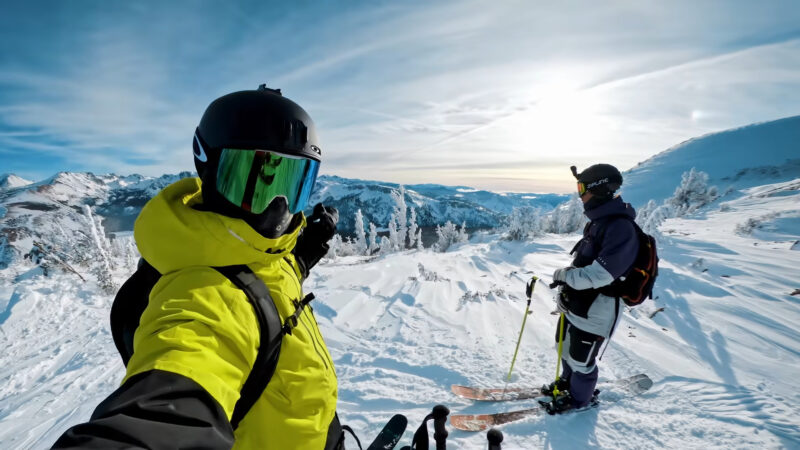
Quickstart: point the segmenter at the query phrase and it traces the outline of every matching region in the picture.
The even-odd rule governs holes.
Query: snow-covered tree
[[[391,196],[395,204],[394,211],[394,217],[396,221],[396,230],[397,234],[396,239],[393,239],[390,233],[390,240],[396,245],[397,249],[404,249],[406,246],[406,238],[408,234],[407,216],[408,210],[405,200],[405,188],[401,185],[398,190],[391,190]]]
[[[368,249],[368,245],[364,228],[363,221],[363,215],[361,209],[358,209],[355,216],[355,242],[356,250],[361,254],[366,254]]]
[[[584,214],[583,204],[579,197],[576,196],[561,204],[548,214],[542,225],[543,231],[554,233],[573,233],[582,230],[585,224],[588,220]]]
[[[394,249],[393,245],[388,237],[384,236],[382,236],[380,240],[379,249],[379,253],[382,254],[386,254],[390,253],[395,250]]]
[[[84,212],[94,246],[88,250],[96,255],[93,262],[90,267],[90,272],[94,275],[101,290],[108,294],[114,293],[118,287],[114,281],[113,270],[116,265],[114,260],[110,256],[110,243],[106,236],[100,219],[95,219],[90,206],[84,205]]]
[[[466,242],[468,239],[468,235],[465,227],[465,223],[462,223],[460,230],[456,225],[449,221],[447,221],[444,226],[436,226],[437,241],[433,248],[439,252],[444,252],[448,250],[450,246],[457,243]]]
[[[399,234],[397,224],[397,219],[394,213],[390,216],[390,220],[388,224],[389,240],[393,252],[402,248],[402,244],[399,238]]]
[[[542,233],[542,217],[539,209],[529,206],[515,207],[508,219],[508,221],[505,232],[505,237],[510,240],[522,240],[535,237]]]
[[[377,228],[371,221],[369,224],[368,254],[373,254],[379,247],[378,235]]]
[[[692,168],[691,170],[682,174],[682,180],[680,184],[676,189],[672,197],[667,201],[674,209],[675,215],[679,217],[692,212],[707,204],[712,202],[718,198],[718,192],[715,186],[708,187],[708,181],[709,177],[707,173]]]
[[[664,202],[662,205],[658,205],[654,200],[650,200],[646,205],[637,212],[636,221],[644,232],[653,235],[659,235],[658,227],[667,219],[675,215],[673,207],[668,202]]]
[[[410,218],[408,222],[408,248],[415,248],[419,245],[416,242],[418,236],[417,235],[419,228],[416,222],[416,210],[412,207],[410,210]]]

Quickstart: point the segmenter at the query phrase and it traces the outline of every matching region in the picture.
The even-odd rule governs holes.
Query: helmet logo
[[[311,150],[315,152],[316,154],[321,155],[321,149],[315,145],[311,145]]]
[[[592,188],[609,182],[609,180],[608,178],[604,178],[599,180],[598,180],[587,185],[586,188],[587,190]]]
[[[194,137],[195,143],[193,154],[199,161],[203,162],[207,162],[208,158],[204,149],[196,133]]]

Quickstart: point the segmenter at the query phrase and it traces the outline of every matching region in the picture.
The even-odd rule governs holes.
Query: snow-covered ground
[[[651,390],[639,398],[611,390],[599,409],[561,417],[543,416],[503,427],[505,448],[800,448],[800,398],[796,382],[800,360],[800,297],[789,295],[800,286],[798,279],[800,227],[800,180],[752,188],[737,198],[696,217],[668,220],[661,228],[661,273],[656,286],[656,299],[625,313],[601,365],[601,380],[645,372],[656,382]],[[339,411],[342,419],[368,440],[394,412],[405,413],[414,428],[436,403],[446,404],[454,414],[502,411],[533,406],[532,401],[474,405],[449,393],[451,383],[501,387],[507,373],[525,306],[524,284],[533,273],[547,280],[554,269],[570,262],[567,252],[578,235],[550,235],[533,242],[502,241],[495,235],[480,235],[448,252],[412,251],[375,258],[349,257],[323,263],[304,286],[316,294],[315,311],[336,363],[340,387]],[[88,418],[96,404],[114,389],[124,373],[108,332],[108,313],[111,299],[67,272],[41,278],[39,270],[17,264],[3,271],[0,303],[0,448],[46,448],[69,426]],[[553,292],[538,283],[511,385],[538,385],[550,380],[555,371]],[[485,435],[450,430],[450,448],[485,448]],[[402,442],[410,443],[411,428]]]

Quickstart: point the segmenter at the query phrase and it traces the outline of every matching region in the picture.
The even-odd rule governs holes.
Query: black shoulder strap
[[[110,318],[112,337],[125,366],[127,365],[133,353],[133,342],[135,330],[139,326],[140,318],[148,304],[150,292],[162,275],[152,266],[143,259],[140,259],[137,269],[131,277],[125,282],[117,293],[111,308]]]
[[[273,375],[278,361],[282,339],[282,323],[277,309],[265,283],[259,278],[245,265],[234,265],[236,266],[214,267],[247,295],[254,308],[260,331],[260,344],[254,365],[240,392],[240,397],[235,406],[231,420],[231,424],[235,430],[241,421],[260,397]]]

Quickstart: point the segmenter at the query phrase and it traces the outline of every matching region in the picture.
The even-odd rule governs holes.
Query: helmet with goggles
[[[596,197],[604,198],[606,197],[611,198],[614,194],[621,186],[623,182],[622,176],[617,168],[609,164],[594,164],[578,174],[576,166],[569,167],[577,181],[579,195],[583,196],[587,191],[592,193]]]
[[[203,184],[203,198],[208,207],[228,215],[243,217],[262,214],[275,198],[284,197],[292,214],[302,211],[307,204],[315,183],[321,159],[321,152],[313,121],[299,105],[281,95],[280,90],[261,85],[257,90],[235,92],[216,99],[208,106],[196,130],[193,144],[195,165]]]

